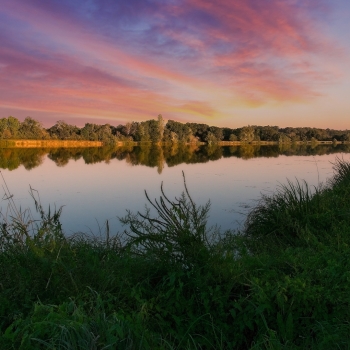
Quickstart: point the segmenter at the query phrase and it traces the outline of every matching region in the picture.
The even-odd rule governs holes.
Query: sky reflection
[[[332,163],[335,159],[336,154],[303,156],[284,156],[265,158],[252,158],[248,160],[236,157],[222,158],[209,163],[181,164],[169,167],[166,163],[159,174],[156,167],[134,166],[124,161],[101,162],[87,165],[82,158],[70,161],[63,167],[59,167],[46,157],[40,166],[27,171],[23,166],[13,171],[1,170],[18,206],[24,208],[33,206],[29,193],[29,185],[39,191],[43,205],[47,208],[49,204],[58,207],[63,206],[62,222],[66,233],[70,234],[77,231],[99,233],[99,225],[102,231],[105,221],[109,219],[112,234],[122,229],[117,218],[125,215],[127,209],[134,211],[142,211],[146,202],[144,190],[149,193],[150,198],[159,197],[162,180],[166,194],[171,198],[180,194],[183,190],[182,170],[184,171],[189,190],[196,203],[203,204],[210,199],[212,204],[209,225],[219,224],[223,229],[238,228],[243,222],[249,206],[254,206],[261,193],[272,193],[280,183],[286,183],[286,179],[305,179],[311,186],[323,182],[332,175]],[[349,154],[339,154],[346,160],[350,160]],[[6,208],[6,201],[2,200],[3,213]]]

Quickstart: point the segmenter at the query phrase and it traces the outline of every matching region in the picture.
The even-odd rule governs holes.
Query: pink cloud
[[[290,1],[272,0],[268,1],[246,0],[226,1],[184,0],[165,4],[155,3],[137,14],[137,21],[127,16],[127,30],[120,25],[125,18],[109,18],[105,12],[91,13],[93,19],[68,11],[70,2],[54,5],[50,2],[41,7],[37,1],[14,0],[3,4],[2,11],[17,23],[3,35],[7,35],[6,43],[0,49],[0,105],[25,106],[29,109],[123,118],[143,119],[159,113],[184,114],[207,118],[218,117],[221,106],[212,92],[228,91],[231,98],[256,106],[271,102],[298,102],[311,101],[324,93],[322,87],[334,83],[337,78],[337,70],[329,63],[342,60],[341,53],[336,44],[325,33],[316,16],[323,17],[324,11],[321,1],[312,1],[312,6],[307,6],[300,0]],[[119,10],[111,8],[110,12],[118,16]],[[22,33],[18,28],[18,23],[24,27]],[[97,2],[106,6],[107,2],[101,0]],[[130,15],[125,10],[123,16]]]

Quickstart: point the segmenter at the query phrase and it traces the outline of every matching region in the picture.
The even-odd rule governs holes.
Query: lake
[[[33,209],[33,202],[29,193],[29,186],[38,191],[44,208],[64,206],[61,220],[65,233],[69,235],[75,232],[90,232],[97,235],[104,230],[105,221],[109,221],[112,234],[123,230],[118,218],[126,215],[126,209],[142,212],[147,201],[144,194],[145,189],[151,198],[159,197],[161,183],[163,182],[165,193],[171,198],[180,195],[184,188],[183,183],[182,170],[185,175],[190,194],[196,203],[205,204],[210,198],[211,206],[209,225],[219,224],[222,230],[239,228],[243,225],[247,212],[256,204],[262,193],[267,194],[272,193],[287,180],[305,180],[311,185],[317,185],[333,175],[332,164],[338,156],[350,161],[350,145],[296,145],[254,146],[250,145],[230,147],[185,145],[162,146],[141,145],[133,146],[75,149],[63,148],[50,149],[34,148],[0,148],[0,166],[2,174],[18,207]],[[8,201],[3,199],[1,203],[2,213],[6,213]]]

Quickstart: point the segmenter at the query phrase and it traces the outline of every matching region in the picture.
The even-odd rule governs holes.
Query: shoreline
[[[309,145],[330,144],[350,144],[350,142],[348,141],[335,141],[337,142],[329,141],[302,141],[288,142],[268,141],[254,141],[250,142],[232,141],[221,141],[217,143],[217,144],[221,146],[230,145],[252,145],[256,146],[267,145]]]
[[[91,147],[102,147],[104,142],[98,141],[92,141],[70,140],[0,140],[0,148],[44,148],[60,148]]]
[[[250,142],[234,141],[221,141],[211,144],[203,142],[189,143],[178,143],[166,142],[156,143],[131,141],[133,142],[118,141],[113,146],[120,147],[134,145],[132,146],[149,145],[157,145],[159,146],[172,144],[191,145],[195,145],[199,146],[206,145],[229,146],[245,146],[252,145],[250,146],[289,145],[307,145],[340,144],[350,144],[349,141],[308,141],[285,142],[271,141],[254,141]],[[0,140],[0,148],[56,148],[98,147],[108,146],[101,141],[69,140]]]

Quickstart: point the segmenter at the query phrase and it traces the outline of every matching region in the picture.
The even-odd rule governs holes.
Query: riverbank
[[[98,141],[87,141],[65,140],[0,140],[0,148],[65,148],[88,147],[102,147],[104,142]]]
[[[145,144],[154,145],[172,145],[176,144],[183,145],[207,145],[208,143],[201,142],[183,143],[170,143],[161,142],[157,143],[147,142],[136,142],[134,141],[130,142],[118,141],[113,144],[106,145],[102,141],[64,140],[0,140],[0,148],[67,148],[90,147],[116,146],[121,147],[133,145],[134,146],[147,145]],[[342,144],[350,144],[348,141],[304,141],[288,142],[266,141],[254,141],[250,142],[232,141],[220,141],[213,144],[220,146],[241,146],[252,145],[256,146],[273,145],[303,145]]]
[[[350,340],[349,314],[350,228],[349,219],[350,195],[350,164],[337,162],[334,176],[327,186],[312,192],[303,184],[288,184],[271,197],[263,197],[256,208],[249,214],[244,232],[227,232],[219,234],[205,225],[210,205],[196,206],[186,192],[179,200],[164,200],[154,204],[160,217],[156,219],[147,215],[128,215],[122,220],[129,228],[130,234],[119,237],[109,237],[108,224],[104,237],[96,239],[82,234],[68,238],[63,235],[59,219],[61,211],[46,213],[38,206],[42,221],[29,223],[15,215],[0,227],[0,346],[5,349],[56,348],[98,349],[106,347],[117,349],[290,349],[311,348],[315,349],[346,348]],[[33,233],[30,228],[37,223]]]
[[[348,141],[339,141],[333,140],[335,141],[297,141],[291,142],[269,141],[253,141],[249,142],[233,141],[221,141],[216,143],[221,146],[234,145],[254,145],[258,146],[263,145],[312,145],[333,144],[350,144],[350,142]]]

